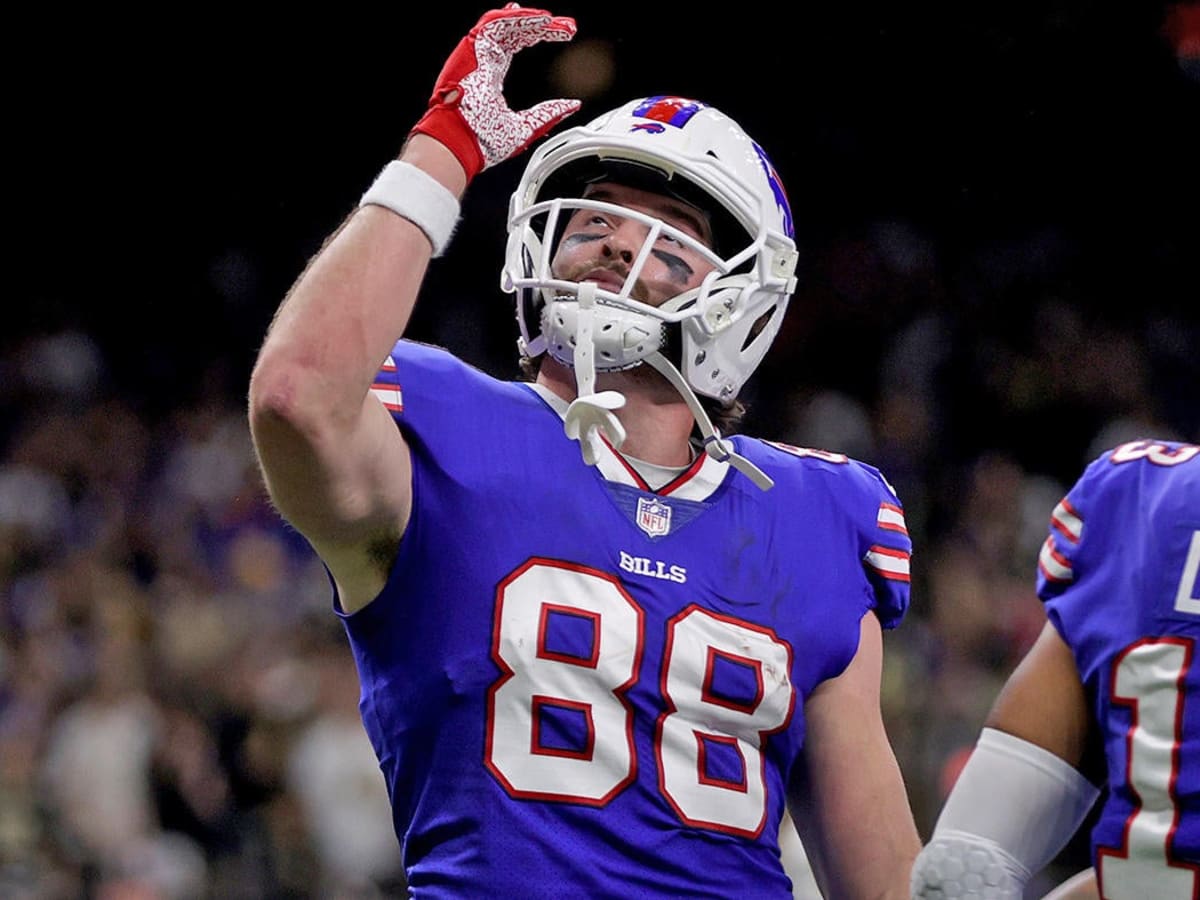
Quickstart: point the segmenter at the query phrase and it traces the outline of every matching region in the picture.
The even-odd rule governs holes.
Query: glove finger
[[[525,30],[519,27],[515,29],[507,27],[512,20],[493,22],[475,38],[474,45],[477,57],[481,57],[485,54],[494,58],[503,57],[506,69],[515,53],[539,42],[541,32]]]
[[[531,133],[530,140],[535,140],[543,136],[556,126],[559,122],[579,110],[582,104],[580,100],[560,99],[554,99],[541,102],[518,114]]]
[[[552,18],[548,10],[528,7],[522,7],[519,3],[511,2],[501,8],[489,10],[481,16],[472,29],[472,33],[477,33],[492,23],[502,20],[538,17]]]
[[[480,36],[492,40],[510,52],[516,52],[543,41],[567,41],[572,39],[577,31],[574,20],[569,17],[553,17],[543,11],[538,15],[517,15],[495,20],[483,28]]]
[[[553,16],[546,8],[524,7],[515,2],[510,2],[500,9],[490,11],[484,14],[477,23],[477,25],[484,25],[497,20],[528,19],[542,18],[553,22],[557,25],[563,23],[573,29],[575,24],[573,18],[569,16]]]
[[[511,12],[497,12],[484,17],[473,30],[477,35],[485,35],[495,39],[500,36],[510,35],[527,32],[537,32],[547,27],[554,18],[547,10],[519,8]]]
[[[573,18],[565,16],[554,16],[542,31],[541,39],[548,41],[566,41],[573,38],[577,30],[576,22]]]

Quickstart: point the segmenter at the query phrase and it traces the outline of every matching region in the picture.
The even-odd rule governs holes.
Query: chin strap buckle
[[[715,459],[720,462],[727,462],[732,458],[732,454],[729,449],[728,445],[720,435],[714,433],[704,438],[703,445],[706,453]]]

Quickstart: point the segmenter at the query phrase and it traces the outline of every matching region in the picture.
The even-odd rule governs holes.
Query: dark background
[[[580,121],[630,97],[659,92],[696,95],[732,113],[772,155],[790,193],[803,254],[796,311],[828,255],[881,222],[901,221],[936,244],[945,271],[992,241],[1011,254],[1043,254],[1042,281],[1091,314],[1132,329],[1160,310],[1195,321],[1200,199],[1200,62],[1183,54],[1188,27],[1195,47],[1195,4],[1098,4],[1059,0],[1036,4],[813,4],[798,8],[761,4],[720,4],[703,13],[681,3],[561,4],[553,11],[578,18],[578,42],[593,38],[612,52],[613,82],[586,102]],[[198,385],[197,371],[217,359],[230,391],[244,383],[256,344],[292,279],[394,151],[421,110],[442,60],[483,7],[452,2],[424,9],[299,8],[268,17],[214,7],[174,15],[174,22],[123,21],[105,10],[63,32],[49,22],[28,31],[38,48],[15,101],[17,164],[14,170],[17,290],[6,306],[5,341],[70,324],[85,328],[112,351],[112,376],[151,407]],[[509,365],[516,333],[507,299],[498,289],[506,199],[519,174],[519,163],[505,163],[474,182],[451,257],[434,267],[426,292],[453,295],[421,305],[413,331],[451,342],[458,331],[480,331],[460,348],[493,368]],[[551,44],[519,55],[507,81],[513,106],[547,97],[548,70],[562,47]],[[865,393],[818,332],[796,350],[848,389]],[[995,327],[1025,313],[1018,298]],[[461,318],[447,327],[440,302]]]

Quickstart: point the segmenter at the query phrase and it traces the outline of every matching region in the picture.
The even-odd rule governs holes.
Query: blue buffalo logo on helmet
[[[631,111],[631,115],[653,121],[633,123],[630,132],[663,133],[666,125],[682,128],[700,111],[709,107],[707,103],[677,96],[660,95],[648,98]],[[750,140],[761,164],[774,197],[782,215],[785,235],[794,239],[794,225],[790,204],[780,177],[763,148],[756,141]]]
[[[654,120],[677,127],[683,127],[697,113],[708,106],[704,103],[681,97],[661,95],[647,98],[643,103],[632,110],[631,115]]]
[[[793,219],[789,201],[780,178],[766,153],[757,142],[751,141],[762,165],[777,204],[782,214],[785,234],[790,238],[795,238]]]

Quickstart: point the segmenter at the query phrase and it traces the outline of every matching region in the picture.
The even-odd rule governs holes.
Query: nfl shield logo
[[[671,508],[663,503],[656,497],[649,498],[641,497],[638,501],[636,521],[639,528],[651,537],[664,536],[670,531]]]

